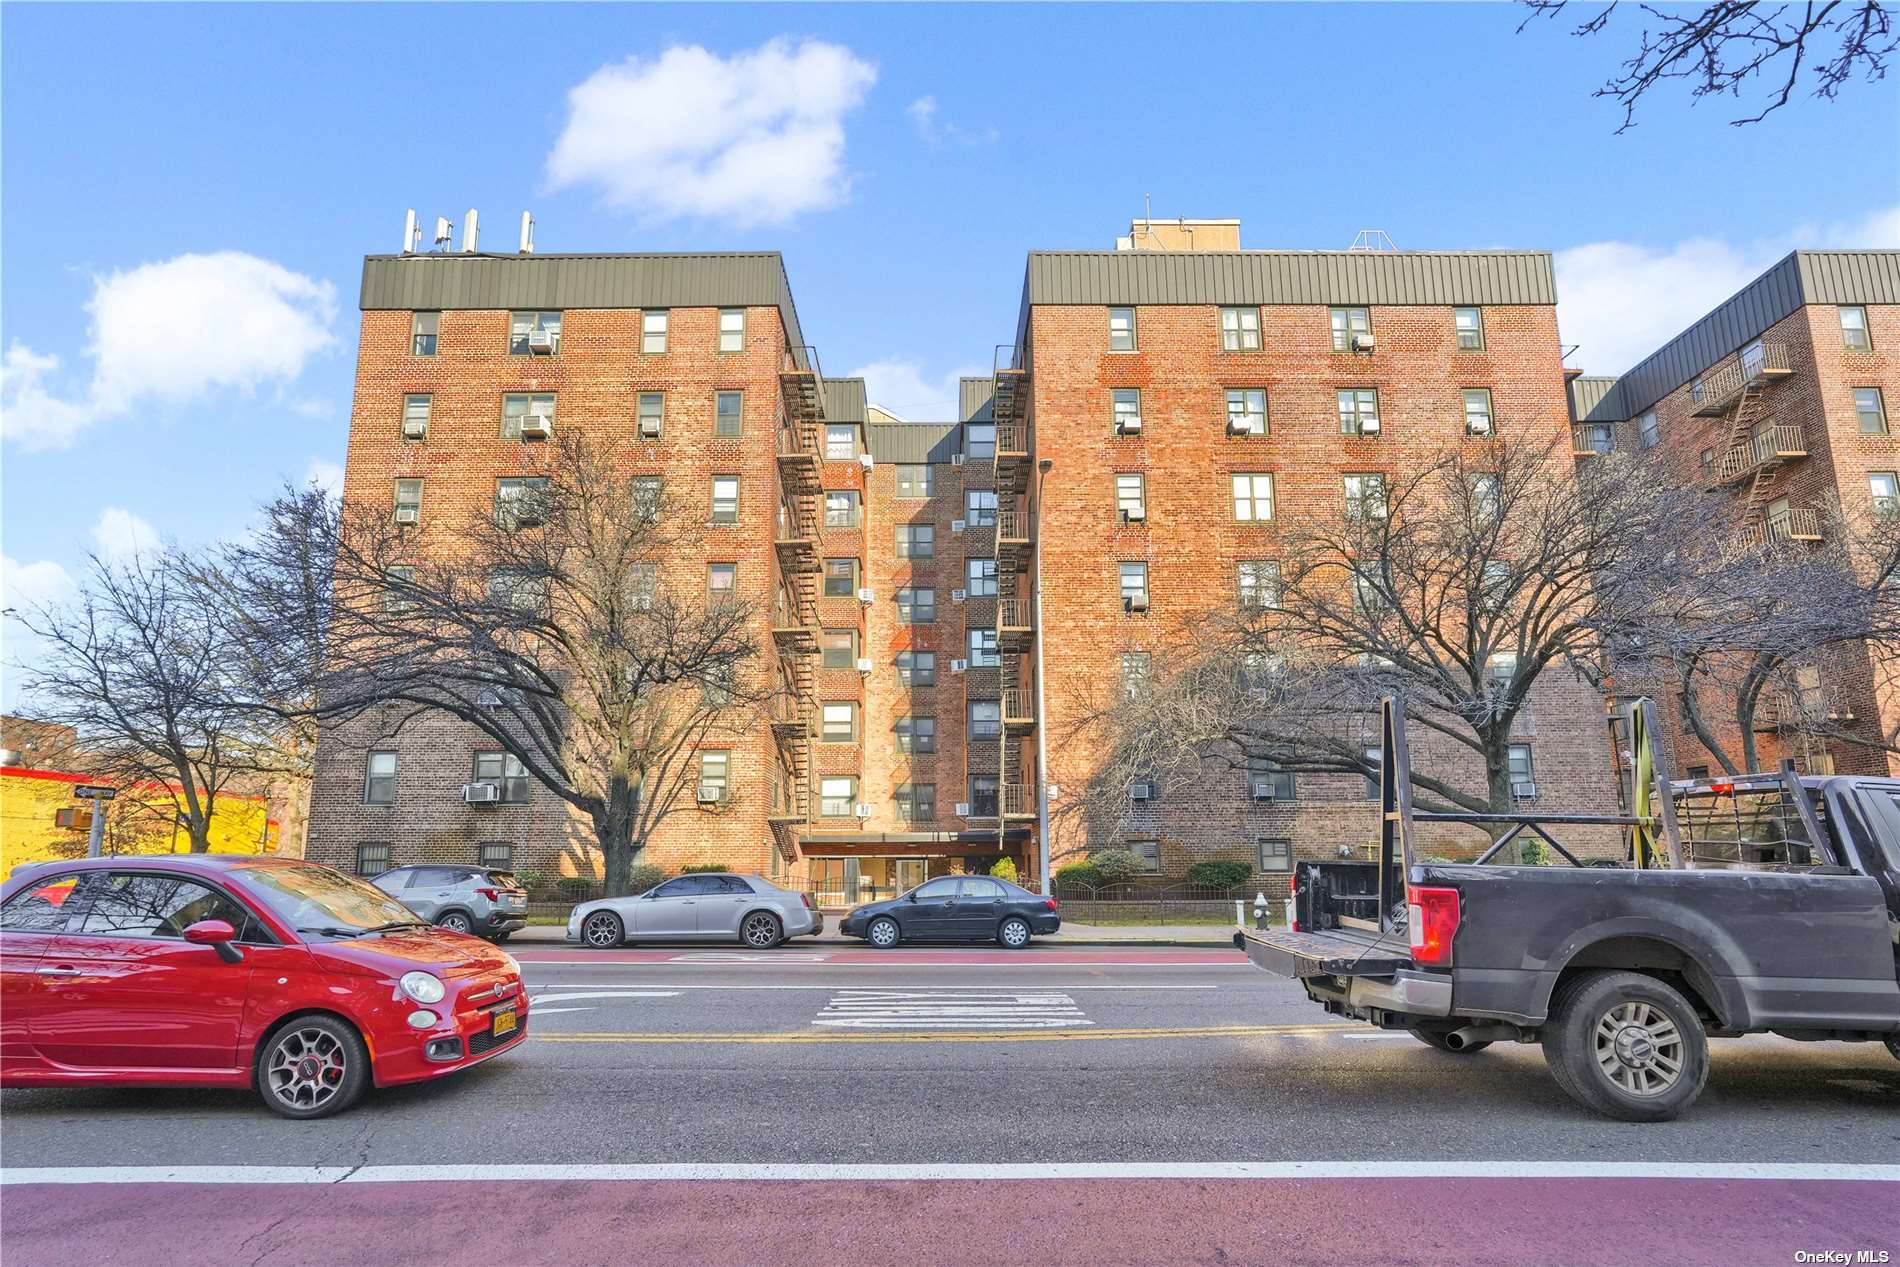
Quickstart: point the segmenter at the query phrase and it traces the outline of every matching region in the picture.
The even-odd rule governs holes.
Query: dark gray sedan
[[[951,876],[933,879],[896,898],[860,906],[846,915],[838,926],[841,934],[862,938],[878,949],[890,948],[902,941],[997,941],[1006,948],[1019,949],[1029,944],[1031,936],[1057,933],[1061,923],[1055,898],[1041,896],[990,876]]]

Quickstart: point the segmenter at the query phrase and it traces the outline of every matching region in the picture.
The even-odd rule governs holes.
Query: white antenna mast
[[[414,209],[409,209],[406,213],[404,233],[401,252],[405,254],[415,252],[419,245],[419,239],[420,229]]]
[[[475,253],[478,248],[478,212],[474,209],[469,209],[465,215],[461,251],[465,253]]]
[[[523,254],[530,254],[534,252],[533,238],[534,222],[530,212],[524,210],[521,217],[521,222],[519,244],[519,251]]]

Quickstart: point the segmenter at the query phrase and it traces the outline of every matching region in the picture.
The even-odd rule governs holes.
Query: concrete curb
[[[1136,948],[1146,947],[1233,948],[1232,931],[1223,930],[1202,936],[1176,937],[1068,936],[1060,933],[1051,938],[1039,938],[1037,944],[1053,948],[1082,948],[1103,947]],[[563,928],[547,926],[531,926],[513,934],[507,944],[510,948],[518,946],[555,947],[576,945],[565,941]],[[828,934],[813,938],[797,938],[790,945],[863,948],[866,943],[854,938],[846,938]],[[663,945],[692,946],[704,943],[676,942]]]

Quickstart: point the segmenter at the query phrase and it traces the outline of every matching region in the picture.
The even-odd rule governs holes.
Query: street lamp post
[[[1038,811],[1037,819],[1039,872],[1041,879],[1041,894],[1046,897],[1052,896],[1052,878],[1050,872],[1050,852],[1046,748],[1048,739],[1045,699],[1044,646],[1046,639],[1043,602],[1043,577],[1041,553],[1044,525],[1042,513],[1043,484],[1053,465],[1052,459],[1044,458],[1039,461],[1035,507],[1034,548],[1035,585],[1034,592],[1036,708],[1037,728],[1036,734]]]

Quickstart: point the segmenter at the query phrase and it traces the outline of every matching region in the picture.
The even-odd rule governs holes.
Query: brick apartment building
[[[1792,253],[1619,378],[1579,377],[1570,386],[1579,462],[1616,446],[1659,447],[1685,475],[1733,493],[1751,530],[1786,540],[1814,542],[1900,507],[1900,452],[1887,411],[1900,396],[1900,251],[1800,251]],[[1885,774],[1898,768],[1878,745],[1900,735],[1900,667],[1870,646],[1832,648],[1796,670],[1796,682],[1764,699],[1754,723],[1764,765],[1792,756],[1804,771]],[[1682,724],[1679,702],[1660,689],[1676,770],[1697,776],[1721,769],[1720,764]],[[1736,717],[1719,699],[1705,699],[1703,708],[1726,752],[1739,753]],[[1841,730],[1862,741],[1849,743],[1829,735]]]

